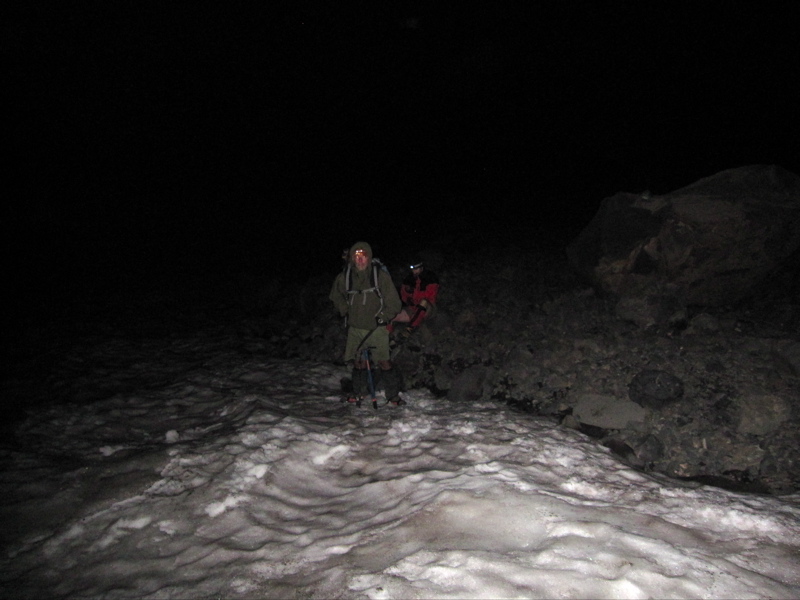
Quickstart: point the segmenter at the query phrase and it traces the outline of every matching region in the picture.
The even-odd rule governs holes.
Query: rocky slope
[[[612,301],[599,297],[573,274],[563,251],[539,252],[489,247],[474,253],[429,250],[424,257],[428,266],[439,274],[442,286],[437,317],[403,344],[396,358],[409,387],[429,387],[446,402],[468,403],[480,398],[514,406],[521,422],[533,415],[546,416],[580,430],[643,470],[744,489],[783,493],[800,489],[800,407],[800,303],[797,296],[797,269],[776,276],[748,303],[708,310],[690,307],[683,319],[671,320],[669,328],[641,328],[620,315]],[[86,365],[87,348],[100,344],[142,344],[144,361],[165,359],[144,354],[149,339],[205,328],[220,328],[221,339],[237,340],[247,356],[281,357],[333,362],[341,360],[345,332],[327,297],[335,271],[294,286],[251,274],[231,276],[227,282],[174,281],[171,287],[81,303],[71,314],[58,314],[59,331],[46,321],[25,329],[27,338],[16,342],[13,362],[5,361],[4,398],[18,399],[18,405],[6,402],[3,423],[8,434],[13,423],[39,402],[88,402],[116,393],[83,373],[97,372]],[[403,274],[398,270],[392,274],[398,284]]]
[[[707,310],[694,306],[667,328],[642,328],[619,316],[612,301],[600,298],[573,275],[562,253],[534,253],[487,247],[473,256],[448,256],[431,251],[427,261],[439,274],[442,285],[438,316],[403,345],[396,358],[409,387],[427,386],[447,401],[466,402],[488,398],[517,407],[523,420],[526,414],[548,415],[566,426],[580,429],[640,469],[742,489],[781,493],[800,489],[798,454],[800,417],[800,302],[794,294],[795,273],[786,272],[771,279],[760,294],[743,304]],[[269,317],[251,319],[247,331],[262,336],[264,351],[317,360],[339,360],[345,332],[327,305],[328,280],[307,285],[306,320],[295,319],[296,328],[268,327]]]

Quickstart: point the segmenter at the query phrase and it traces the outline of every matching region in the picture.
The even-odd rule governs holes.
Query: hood
[[[350,249],[348,256],[350,261],[352,261],[353,256],[356,250],[361,249],[366,252],[369,259],[371,261],[373,257],[372,249],[369,243],[361,241],[355,243]]]

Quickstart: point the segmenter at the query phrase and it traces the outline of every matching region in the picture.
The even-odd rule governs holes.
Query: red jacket
[[[439,289],[439,284],[437,276],[431,271],[424,269],[419,277],[415,277],[412,273],[407,276],[403,282],[400,291],[400,295],[404,304],[411,306],[418,306],[423,300],[427,300],[431,304],[435,306]]]

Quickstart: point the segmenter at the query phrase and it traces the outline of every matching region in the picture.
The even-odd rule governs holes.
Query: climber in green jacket
[[[374,260],[371,246],[365,242],[358,242],[349,249],[347,264],[344,269],[335,279],[329,297],[338,311],[347,321],[347,339],[344,360],[353,363],[353,384],[355,396],[354,401],[363,397],[368,393],[367,363],[362,350],[368,347],[372,359],[378,368],[376,372],[383,385],[388,402],[401,403],[399,396],[402,385],[402,378],[390,359],[389,333],[386,327],[402,308],[402,303],[389,273],[379,261]]]

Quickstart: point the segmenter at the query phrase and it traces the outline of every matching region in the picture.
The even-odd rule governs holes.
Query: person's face
[[[423,269],[423,267],[418,267],[413,269],[412,268],[412,272],[415,277],[419,277]]]
[[[361,271],[365,270],[369,264],[369,258],[366,252],[361,249],[357,249],[354,253],[353,258],[353,262],[358,270]]]

